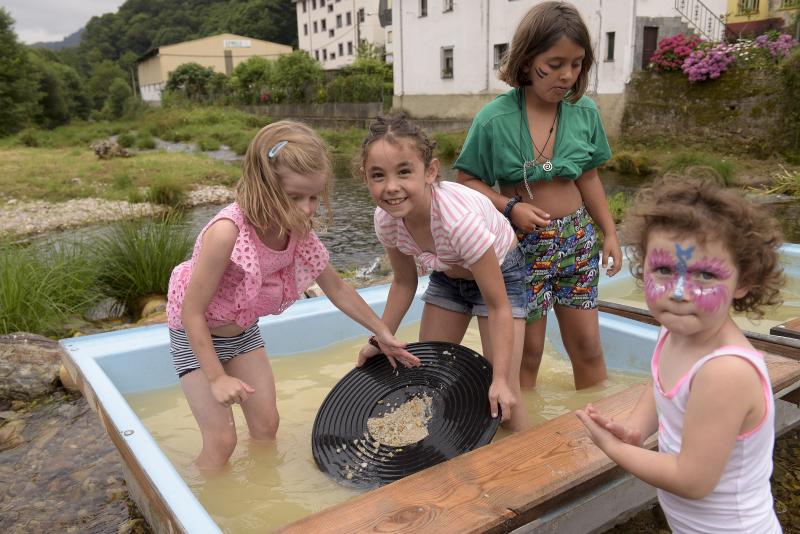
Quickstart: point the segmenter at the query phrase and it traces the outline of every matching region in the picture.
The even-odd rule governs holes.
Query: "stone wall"
[[[789,122],[787,113],[790,100],[785,90],[783,80],[777,69],[734,69],[725,73],[717,80],[690,84],[682,72],[664,73],[641,72],[635,75],[629,84],[621,128],[622,137],[631,142],[651,142],[662,140],[677,145],[703,145],[722,151],[743,153],[760,159],[791,150],[798,126]]]

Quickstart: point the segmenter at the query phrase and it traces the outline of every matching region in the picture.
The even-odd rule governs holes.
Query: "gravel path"
[[[84,198],[55,203],[40,200],[30,201],[9,200],[0,207],[0,238],[21,238],[51,231],[125,219],[152,216],[169,210],[165,206],[148,203],[131,203],[124,201],[116,201],[94,198]],[[187,205],[191,207],[199,205],[229,202],[233,200],[233,190],[223,186],[201,186],[187,194]]]

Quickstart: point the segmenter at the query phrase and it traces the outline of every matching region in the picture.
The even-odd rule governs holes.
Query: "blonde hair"
[[[550,49],[564,35],[585,50],[585,54],[581,66],[581,71],[567,98],[572,103],[577,102],[584,94],[588,86],[589,74],[594,62],[594,54],[588,29],[580,14],[574,6],[564,2],[548,1],[536,5],[529,10],[516,29],[509,51],[503,59],[498,72],[498,78],[514,87],[522,87],[531,83],[530,74],[524,70],[534,58]]]
[[[328,153],[324,141],[306,124],[290,121],[279,121],[263,127],[250,143],[244,159],[242,175],[236,187],[236,200],[248,222],[261,231],[276,227],[281,235],[285,232],[296,232],[305,235],[312,229],[312,222],[285,193],[276,168],[285,167],[301,175],[325,175],[327,179],[321,195],[329,217],[331,213],[330,200],[330,186],[332,170]],[[282,141],[287,142],[270,157],[268,152]]]
[[[717,240],[728,250],[739,272],[738,286],[750,288],[745,296],[733,300],[733,309],[738,312],[746,312],[756,317],[763,317],[763,308],[780,304],[780,288],[784,282],[778,251],[783,239],[776,220],[737,192],[709,179],[686,176],[668,175],[639,191],[621,226],[623,239],[629,247],[632,274],[641,281],[643,277],[643,264],[650,234],[655,230],[670,232],[682,237],[692,237],[702,244]]]

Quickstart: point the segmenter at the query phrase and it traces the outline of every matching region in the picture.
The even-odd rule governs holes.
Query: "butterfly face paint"
[[[709,313],[717,311],[721,306],[729,302],[730,290],[726,282],[733,274],[723,259],[703,257],[692,264],[688,263],[695,250],[695,246],[684,248],[675,243],[675,256],[663,249],[653,249],[648,253],[647,266],[644,275],[644,288],[646,301],[651,307],[667,293],[672,300],[680,302],[691,301],[701,310]]]

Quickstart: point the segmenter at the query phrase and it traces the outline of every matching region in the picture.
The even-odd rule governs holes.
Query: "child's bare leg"
[[[197,467],[202,470],[212,470],[224,467],[236,446],[237,440],[236,431],[231,408],[221,405],[212,395],[209,382],[202,370],[198,369],[185,375],[179,380],[192,412],[200,428],[203,442],[201,452],[195,460]]]
[[[529,415],[523,403],[520,381],[520,369],[525,331],[525,319],[514,319],[514,341],[511,362],[510,361],[509,385],[514,393],[517,400],[517,404],[512,411],[511,418],[503,424],[504,429],[514,432],[525,430],[531,426]],[[479,317],[478,319],[484,355],[494,364],[494,356],[491,349],[491,334],[487,317]]]
[[[227,373],[245,382],[255,390],[241,405],[248,427],[251,438],[255,440],[274,440],[279,424],[279,415],[276,402],[276,389],[273,371],[263,347],[238,356],[227,362],[224,366]]]
[[[425,303],[423,310],[419,336],[419,340],[423,342],[430,341],[440,341],[460,344],[471,320],[471,315],[456,312],[431,304]]]
[[[544,347],[547,318],[545,314],[543,317],[525,326],[524,339],[520,370],[520,384],[522,389],[531,389],[536,386],[538,374],[542,358]]]
[[[562,340],[572,363],[575,385],[576,389],[584,389],[598,384],[607,378],[606,368],[602,348],[600,341],[598,314],[597,309],[579,309],[556,305],[555,310],[562,336]]]

